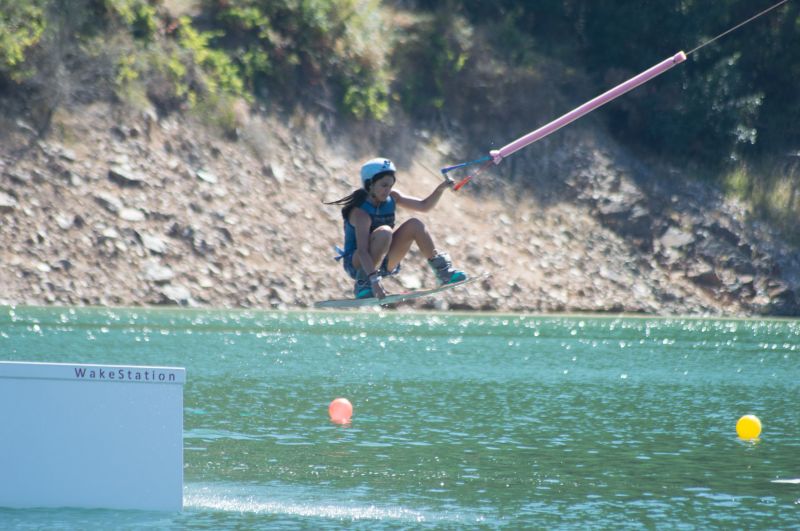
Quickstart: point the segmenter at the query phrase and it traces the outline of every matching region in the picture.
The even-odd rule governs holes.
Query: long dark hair
[[[349,195],[337,200],[330,202],[325,202],[326,205],[343,205],[341,210],[343,218],[347,219],[352,209],[364,203],[368,196],[368,189],[361,188],[354,191]],[[369,186],[370,182],[366,184]]]
[[[390,175],[396,178],[394,172],[388,171],[379,173],[374,176],[370,180],[366,181],[363,188],[359,188],[343,198],[330,202],[324,202],[324,204],[331,205],[341,205],[343,218],[348,219],[351,210],[355,207],[361,206],[367,198],[369,194],[369,190],[372,184],[387,175]]]

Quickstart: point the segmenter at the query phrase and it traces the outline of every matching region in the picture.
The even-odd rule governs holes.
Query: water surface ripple
[[[773,482],[800,477],[800,422],[797,405],[800,376],[800,322],[793,320],[738,320],[513,316],[509,315],[283,312],[118,309],[0,308],[0,351],[4,360],[186,366],[184,437],[185,461],[184,511],[178,514],[76,509],[0,509],[0,527],[37,528],[131,527],[138,528],[394,529],[399,528],[523,528],[789,528],[800,522],[800,484]],[[327,420],[327,403],[341,395],[354,403],[355,417],[349,426],[336,426]],[[736,419],[749,412],[760,417],[765,428],[758,442],[742,442],[735,434]]]

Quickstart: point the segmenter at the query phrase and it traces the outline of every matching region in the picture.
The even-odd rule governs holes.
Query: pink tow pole
[[[489,154],[495,165],[499,164],[501,160],[528,145],[543,138],[610,101],[624,94],[686,60],[687,55],[681,51],[667,59],[587,102],[558,118],[497,150],[492,150]]]

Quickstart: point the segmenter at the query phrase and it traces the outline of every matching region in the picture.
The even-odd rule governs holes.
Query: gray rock
[[[115,240],[120,238],[120,234],[115,228],[111,227],[106,227],[102,229],[101,234],[101,240]]]
[[[213,184],[217,184],[219,178],[215,174],[208,170],[204,169],[196,170],[196,176],[201,180],[208,183]]]
[[[113,214],[117,214],[121,211],[124,206],[121,200],[115,196],[101,192],[100,192],[93,195],[96,202],[101,205],[104,209]]]
[[[695,238],[693,234],[676,227],[669,227],[659,240],[662,246],[666,248],[679,248],[687,246],[694,242]]]
[[[707,288],[716,288],[721,286],[722,282],[714,269],[710,266],[703,264],[704,265],[699,265],[691,269],[687,274],[687,278],[699,286]]]
[[[33,127],[20,119],[16,119],[15,123],[19,129],[25,132],[30,135],[36,136],[40,133]]]
[[[189,289],[182,285],[168,285],[161,288],[159,292],[163,298],[163,302],[172,303],[184,306],[194,306],[196,304]]]
[[[70,162],[74,162],[76,159],[76,153],[71,149],[62,147],[59,152],[59,156],[64,160]]]
[[[150,251],[157,254],[165,254],[167,250],[167,245],[161,238],[145,233],[137,233],[144,247]]]
[[[121,186],[141,186],[146,182],[145,179],[138,175],[134,174],[128,166],[116,165],[109,168],[108,174],[110,179]]]
[[[10,212],[16,209],[18,205],[18,201],[10,195],[0,190],[0,212]]]
[[[56,222],[62,230],[66,230],[70,229],[74,225],[75,217],[60,215],[56,217]]]
[[[286,172],[283,166],[277,163],[270,163],[264,167],[264,172],[267,176],[271,177],[280,184],[284,183],[286,179]]]
[[[14,170],[16,171],[11,171],[6,174],[13,183],[21,185],[27,185],[31,183],[32,179],[31,174],[24,172]]]
[[[150,260],[145,263],[145,279],[157,283],[164,283],[168,282],[174,278],[175,274],[172,269],[156,260]]]
[[[144,221],[146,218],[145,214],[141,210],[134,208],[130,208],[124,207],[118,212],[119,218],[128,221],[133,222]]]

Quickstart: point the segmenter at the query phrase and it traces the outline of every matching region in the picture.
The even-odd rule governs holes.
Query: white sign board
[[[70,507],[180,511],[182,507],[183,473],[183,388],[186,370],[182,368],[46,363],[0,362],[0,506],[19,508],[46,507]]]

